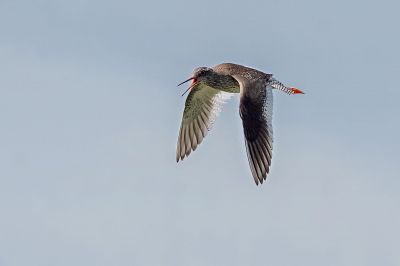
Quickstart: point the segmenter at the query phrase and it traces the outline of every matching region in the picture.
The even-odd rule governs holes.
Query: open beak
[[[182,95],[183,96],[192,88],[196,85],[197,85],[197,82],[195,77],[190,77],[190,78],[184,81],[177,85],[178,86],[182,85],[183,84],[192,80],[193,80],[192,84],[189,87]]]
[[[177,86],[179,86],[189,81],[194,79],[194,77],[190,77],[190,78],[178,84]]]

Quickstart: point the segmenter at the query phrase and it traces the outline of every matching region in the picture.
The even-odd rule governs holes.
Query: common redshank
[[[272,122],[272,110],[273,106],[272,89],[277,89],[289,94],[304,94],[301,90],[291,87],[287,87],[277,80],[272,77],[272,74],[268,74],[245,66],[229,63],[223,63],[211,68],[205,67],[201,67],[195,68],[191,77],[178,85],[191,81],[192,83],[182,96],[190,90],[189,96],[187,96],[180,129],[177,146],[176,158],[177,162],[183,159],[196,149],[203,140],[214,123],[216,117],[219,113],[224,102],[228,99],[235,93],[240,93],[240,101],[239,112],[243,125],[247,155],[252,175],[257,185],[265,181],[271,165],[273,137]]]

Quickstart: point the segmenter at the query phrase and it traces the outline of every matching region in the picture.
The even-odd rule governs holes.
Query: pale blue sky
[[[45,265],[202,265],[400,265],[400,177],[398,168],[400,144],[399,103],[400,44],[398,11],[400,7],[397,1],[245,1],[241,4],[224,1],[51,1],[0,0],[0,266]],[[306,95],[290,96],[275,91],[273,124],[275,134],[273,164],[269,177],[263,186],[255,187],[246,158],[237,98],[228,102],[204,143],[182,163],[175,163],[175,147],[184,101],[180,96],[184,89],[175,85],[189,76],[193,68],[201,65],[212,66],[222,62],[240,63],[273,73],[280,80],[305,91]]]

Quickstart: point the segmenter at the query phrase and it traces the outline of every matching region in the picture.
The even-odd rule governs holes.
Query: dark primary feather
[[[266,177],[269,172],[269,168],[271,164],[272,154],[272,89],[268,82],[272,75],[246,68],[234,76],[240,83],[241,94],[239,112],[242,119],[247,154],[251,171],[256,184],[263,183]]]
[[[265,98],[262,97],[258,98],[251,98],[245,95],[241,96],[240,109],[240,115],[242,119],[245,138],[246,149],[252,174],[256,183],[261,183],[265,180],[271,164],[272,152],[272,135],[268,127],[270,123],[267,119],[267,117],[264,113]]]

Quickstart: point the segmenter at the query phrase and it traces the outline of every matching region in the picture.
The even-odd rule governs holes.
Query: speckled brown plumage
[[[278,81],[272,78],[272,74],[265,73],[248,67],[230,63],[223,63],[212,68],[202,67],[194,69],[192,77],[186,81],[192,80],[192,84],[189,88],[190,92],[187,97],[177,144],[176,161],[182,160],[198,147],[203,140],[212,126],[224,102],[228,99],[235,93],[240,93],[240,101],[239,112],[242,120],[247,154],[251,171],[256,184],[263,183],[270,169],[272,157],[273,140],[272,119],[272,89],[278,89],[290,94],[293,93],[303,93],[299,90],[294,88],[288,88]]]

